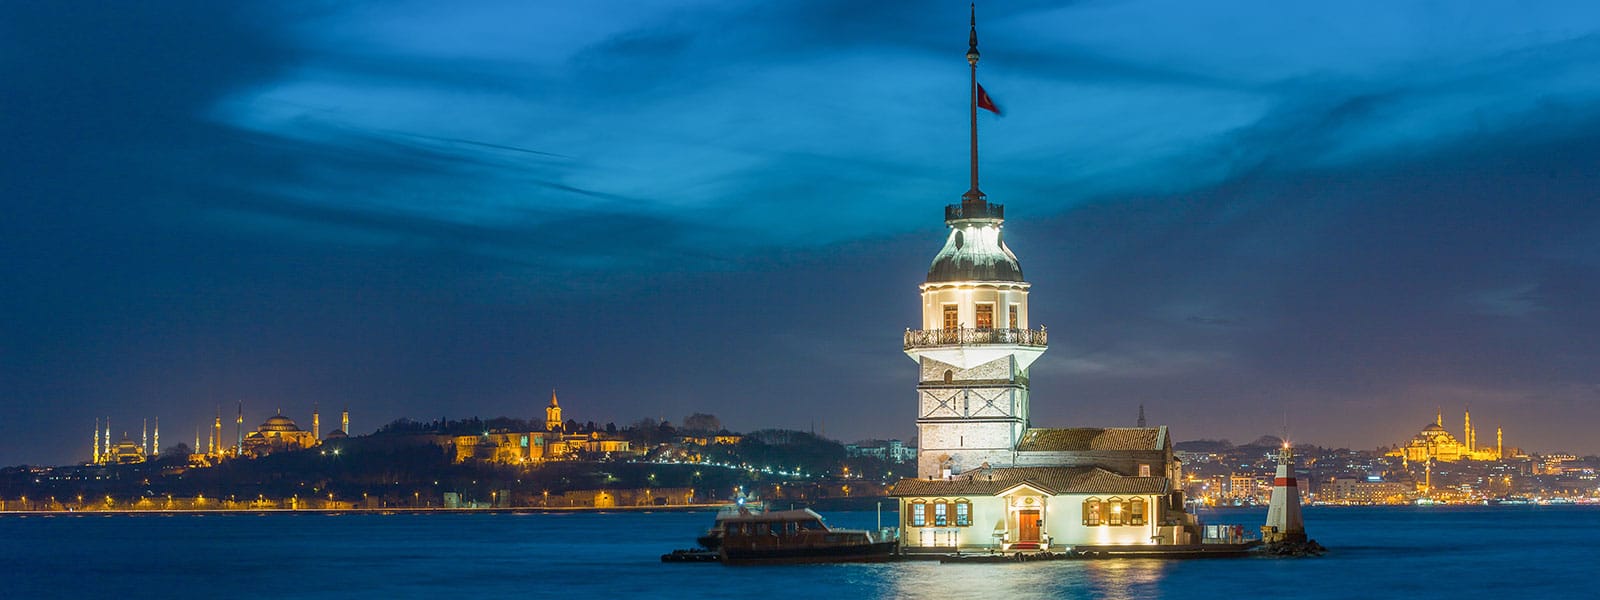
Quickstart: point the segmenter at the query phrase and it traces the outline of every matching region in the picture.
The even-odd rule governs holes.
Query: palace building
[[[453,441],[455,463],[480,462],[503,464],[532,464],[576,458],[581,453],[596,454],[631,453],[631,442],[616,436],[594,431],[589,432],[567,431],[556,393],[552,390],[550,401],[545,410],[544,431],[489,431],[478,434],[454,436]]]
[[[971,185],[958,204],[945,206],[946,242],[934,259],[920,288],[922,308],[921,329],[906,329],[903,349],[919,368],[917,392],[918,474],[895,484],[892,494],[899,498],[904,535],[901,542],[908,551],[947,551],[952,548],[1018,550],[1070,545],[1178,544],[1198,542],[1197,521],[1183,511],[1180,468],[1167,427],[1101,428],[1034,428],[1030,413],[1029,368],[1048,349],[1048,330],[1029,325],[1029,284],[1003,236],[1004,206],[990,202],[978,186],[977,109],[995,109],[976,81],[977,39],[974,17],[967,56],[971,72]]]

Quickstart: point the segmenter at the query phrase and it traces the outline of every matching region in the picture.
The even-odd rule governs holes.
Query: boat
[[[891,561],[899,544],[897,540],[877,540],[867,531],[830,528],[824,524],[821,516],[809,508],[756,514],[743,514],[723,519],[724,532],[719,552],[723,564],[735,565],[746,564],[862,562]]]
[[[743,516],[765,513],[765,504],[758,501],[748,501],[741,497],[736,503],[725,506],[720,509],[715,517],[713,526],[696,539],[699,546],[714,553],[719,550],[725,531],[725,524],[728,519]]]

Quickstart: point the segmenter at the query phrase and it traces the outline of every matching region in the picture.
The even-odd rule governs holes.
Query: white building
[[[1029,284],[1002,236],[1003,206],[990,203],[979,188],[977,175],[976,112],[980,104],[975,72],[978,55],[974,27],[968,57],[972,70],[972,182],[959,204],[946,207],[947,241],[933,262],[921,287],[923,328],[905,331],[904,351],[919,364],[917,478],[898,481],[892,493],[900,499],[906,549],[1028,549],[1064,545],[1182,544],[1199,541],[1194,519],[1183,512],[1180,465],[1165,427],[1045,429],[1032,427],[1029,409],[1029,368],[1045,351],[1049,342],[1046,329],[1029,327]]]

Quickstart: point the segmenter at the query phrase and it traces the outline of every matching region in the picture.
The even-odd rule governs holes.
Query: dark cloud
[[[942,238],[941,207],[965,188],[965,4],[824,2],[652,8],[617,14],[515,3],[421,15],[380,5],[287,10],[268,4],[167,3],[148,5],[5,4],[0,22],[0,131],[7,142],[0,261],[0,464],[82,459],[94,417],[111,415],[117,430],[153,415],[179,440],[217,408],[244,400],[253,421],[274,407],[303,420],[312,405],[352,408],[360,432],[397,417],[535,415],[552,386],[584,421],[714,412],[733,428],[817,426],[843,438],[911,436],[914,366],[899,353],[900,331],[916,322],[916,286]],[[1486,40],[1444,32],[1416,52],[1378,31],[1362,45],[1318,35],[1274,52],[1275,39],[1194,43],[1161,9],[1125,25],[1159,32],[1122,40],[1101,35],[1123,19],[1123,4],[1012,3],[984,10],[984,73],[1012,113],[984,121],[985,189],[1009,208],[1008,238],[1034,285],[1033,314],[1055,334],[1033,377],[1037,425],[1131,423],[1140,402],[1182,437],[1252,438],[1284,427],[1313,442],[1365,446],[1402,440],[1435,410],[1471,403],[1484,422],[1503,422],[1514,445],[1596,451],[1578,424],[1595,419],[1597,219],[1594,95],[1586,70],[1600,52],[1595,36],[1510,18]]]

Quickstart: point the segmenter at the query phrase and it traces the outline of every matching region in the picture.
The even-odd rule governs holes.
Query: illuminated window
[[[957,305],[952,304],[943,305],[943,328],[946,330],[956,330],[959,326],[959,318]]]
[[[971,505],[969,501],[962,499],[955,502],[955,526],[971,526]]]
[[[1090,498],[1085,501],[1083,507],[1083,524],[1087,526],[1097,526],[1102,523],[1101,514],[1103,507],[1102,502],[1097,498]]]
[[[1146,521],[1145,514],[1146,504],[1143,498],[1136,497],[1129,501],[1129,513],[1127,521],[1129,525],[1144,525]]]
[[[1125,511],[1124,504],[1120,498],[1113,497],[1106,502],[1109,507],[1109,512],[1107,520],[1107,524],[1111,526],[1119,526],[1123,524]]]
[[[1018,329],[1022,328],[1019,316],[1019,305],[1015,304],[1010,304],[1008,310],[1008,327],[1014,329]]]
[[[993,304],[978,304],[976,307],[976,315],[975,320],[977,329],[992,329],[994,326],[994,308]]]
[[[921,527],[926,525],[926,504],[920,500],[910,504],[910,525],[914,527]]]
[[[1151,472],[1150,465],[1146,464],[1139,464],[1139,477],[1149,477]]]
[[[934,503],[934,525],[939,527],[948,526],[948,505],[945,501],[941,500]]]

